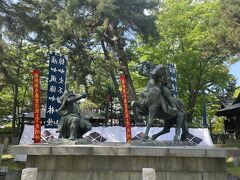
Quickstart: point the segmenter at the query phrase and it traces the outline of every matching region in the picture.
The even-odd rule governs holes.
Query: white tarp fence
[[[84,136],[84,137],[94,132],[96,132],[106,139],[105,143],[106,142],[126,142],[125,129],[125,127],[113,126],[109,127],[102,126],[98,127],[93,127],[91,131],[87,132]],[[189,131],[192,135],[202,139],[202,141],[197,145],[202,146],[213,146],[213,143],[208,129],[206,128],[189,128]],[[25,125],[23,133],[19,144],[33,144],[33,125]],[[159,137],[157,140],[164,140],[168,141],[169,140],[173,140],[173,138],[175,134],[175,128],[171,128],[170,132]],[[139,133],[144,132],[146,127],[132,127],[131,129],[132,135],[132,137],[134,137],[139,134]],[[58,137],[58,133],[56,133],[56,129],[55,128],[51,129],[45,129],[43,125],[40,132],[44,132],[45,130],[49,131],[56,139]],[[153,127],[150,129],[149,136],[150,136],[162,130],[162,127]],[[15,161],[26,161],[26,156],[19,155],[15,157]]]

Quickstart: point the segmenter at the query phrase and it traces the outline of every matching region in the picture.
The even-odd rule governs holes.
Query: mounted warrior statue
[[[170,128],[176,123],[176,130],[174,138],[174,141],[185,140],[186,136],[188,133],[188,129],[186,125],[186,114],[185,110],[184,105],[181,100],[173,97],[171,92],[168,86],[168,81],[167,70],[165,66],[161,65],[156,65],[152,63],[148,62],[143,62],[137,66],[139,74],[145,76],[149,78],[148,84],[147,85],[141,94],[141,98],[140,102],[133,101],[131,104],[133,108],[137,108],[140,114],[144,116],[148,116],[147,128],[145,132],[144,139],[148,139],[149,130],[153,123],[155,118],[162,119],[164,120],[164,126],[163,130],[158,133],[153,135],[150,139],[156,139],[161,135],[170,132]],[[181,128],[182,130],[182,134],[180,137]]]

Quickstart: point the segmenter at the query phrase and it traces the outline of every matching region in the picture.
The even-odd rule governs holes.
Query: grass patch
[[[227,162],[227,173],[228,173],[234,176],[240,177],[240,166],[234,167],[233,163],[231,162]]]
[[[1,166],[7,166],[9,170],[20,170],[26,167],[26,162],[22,162],[14,161],[14,156],[10,154],[6,153],[8,154],[4,154],[3,153],[2,158]]]
[[[26,166],[26,162],[22,162],[14,161],[13,159],[10,159],[6,160],[2,160],[1,166],[7,166],[9,170],[21,170],[25,168]]]
[[[238,166],[234,166],[233,161],[233,157],[229,157],[226,162],[226,167],[227,173],[237,177],[240,178],[240,163]],[[214,146],[222,148],[239,148],[240,151],[240,144],[239,140],[235,140],[230,142],[229,142],[225,144],[214,144]],[[239,156],[238,158],[240,158]]]
[[[231,142],[224,144],[215,144],[213,145],[217,147],[228,148],[240,148],[240,142],[239,141],[235,141],[233,142],[229,143]]]

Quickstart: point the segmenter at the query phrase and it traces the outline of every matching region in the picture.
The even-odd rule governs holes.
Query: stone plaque
[[[151,168],[142,168],[142,180],[156,180],[155,169]]]
[[[22,170],[22,173],[21,180],[37,180],[37,168],[26,168]]]

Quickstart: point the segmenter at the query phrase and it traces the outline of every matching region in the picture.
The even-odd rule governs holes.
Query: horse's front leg
[[[149,138],[148,133],[149,135],[149,131],[154,121],[154,119],[156,111],[156,107],[153,105],[154,106],[150,106],[149,109],[149,113],[147,126],[145,131],[143,139],[148,139]]]

